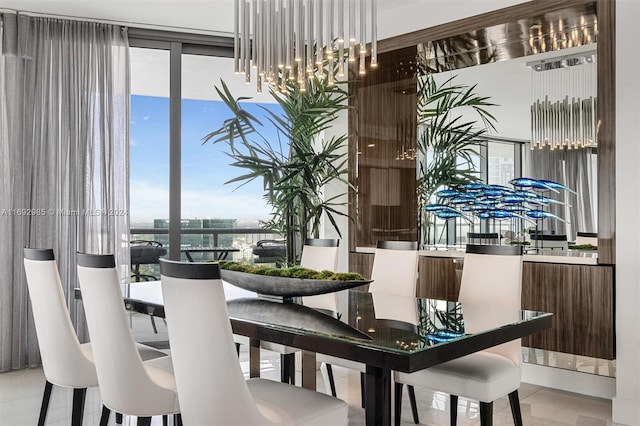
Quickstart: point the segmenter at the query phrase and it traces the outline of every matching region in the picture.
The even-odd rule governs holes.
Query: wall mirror
[[[357,222],[356,231],[351,233],[355,246],[373,246],[378,239],[418,239],[419,217],[415,198],[416,142],[417,135],[415,113],[417,79],[430,72],[436,81],[443,82],[454,76],[454,82],[476,87],[476,92],[498,105],[490,111],[496,118],[496,129],[485,142],[478,156],[478,170],[488,183],[504,184],[514,177],[527,176],[563,181],[565,176],[579,176],[568,183],[579,193],[564,200],[571,208],[563,206],[554,207],[554,213],[572,223],[568,227],[562,222],[553,226],[553,231],[575,235],[577,231],[597,232],[598,219],[597,146],[575,149],[537,149],[531,152],[528,142],[532,140],[531,105],[541,93],[570,99],[580,97],[586,83],[578,79],[590,77],[597,80],[595,67],[598,31],[595,2],[576,2],[568,7],[557,7],[549,12],[533,14],[519,18],[513,15],[511,8],[498,11],[485,21],[494,23],[472,31],[453,22],[433,29],[434,38],[424,38],[418,43],[397,49],[392,46],[408,43],[401,37],[380,42],[382,53],[379,69],[354,86],[356,112],[350,119],[350,127],[356,130],[358,144],[352,153],[354,168],[352,179],[357,189],[351,211]],[[583,71],[578,77],[545,84],[542,90],[534,88],[541,72],[534,70],[534,66],[551,70],[556,66],[568,71],[582,67],[571,60],[592,57],[591,75]],[[557,111],[553,111],[556,115],[546,112],[545,125],[565,127]]]

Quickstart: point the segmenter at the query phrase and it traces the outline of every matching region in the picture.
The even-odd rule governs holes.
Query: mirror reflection
[[[566,235],[566,241],[575,242],[579,234],[597,234],[597,148],[596,143],[597,121],[595,115],[597,21],[594,3],[587,3],[529,19],[522,19],[436,41],[429,41],[381,55],[380,67],[376,73],[357,85],[356,96],[358,138],[357,159],[357,246],[373,246],[378,239],[419,239],[423,244],[437,242],[463,244],[467,242],[467,232],[488,232],[487,225],[471,225],[461,220],[453,230],[444,227],[445,220],[427,232],[423,226],[427,219],[421,214],[422,196],[430,203],[439,201],[421,193],[420,173],[435,154],[427,152],[420,154],[420,140],[424,127],[419,126],[420,86],[430,78],[437,85],[461,85],[472,89],[475,96],[484,97],[495,106],[487,109],[495,119],[488,125],[472,106],[461,113],[460,123],[477,122],[489,130],[477,135],[475,145],[463,155],[456,155],[454,165],[476,180],[491,185],[507,185],[515,178],[526,177],[556,181],[574,192],[544,194],[560,201],[545,208],[545,213],[563,220],[536,219],[536,225],[522,223],[508,236],[511,241],[551,234]],[[559,145],[551,146],[545,143],[555,139]]]

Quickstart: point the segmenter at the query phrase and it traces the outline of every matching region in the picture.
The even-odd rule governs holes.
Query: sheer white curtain
[[[1,17],[0,92],[0,236],[0,372],[40,363],[22,264],[22,247],[52,247],[55,252],[72,317],[82,337],[84,333],[82,315],[73,299],[73,289],[76,285],[76,251],[99,253],[115,253],[124,276],[128,276],[129,192],[129,56],[126,30],[119,26],[39,17],[18,13],[2,13]]]

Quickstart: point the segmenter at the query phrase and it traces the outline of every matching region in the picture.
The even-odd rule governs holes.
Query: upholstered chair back
[[[416,285],[418,266],[418,242],[396,241],[379,241],[376,248],[371,277],[373,281],[370,285],[369,289],[370,293],[388,294],[412,297],[416,297]]]
[[[91,340],[102,399],[106,406],[119,412],[139,416],[151,416],[161,414],[171,414],[171,407],[176,407],[173,411],[178,412],[177,396],[174,390],[174,380],[172,371],[156,371],[152,380],[142,363],[142,359],[135,345],[124,306],[120,283],[113,255],[95,255],[78,253],[78,276]]]
[[[463,304],[492,306],[506,309],[501,311],[500,315],[515,315],[521,308],[522,264],[521,246],[471,245],[467,245],[464,261],[459,299]],[[486,350],[511,359],[516,365],[520,365],[521,361],[520,339]],[[501,319],[488,317],[480,318],[475,318],[471,307],[465,314],[465,326],[482,329],[494,323],[499,324]],[[505,320],[514,321],[518,319],[509,317]],[[474,332],[470,328],[467,332]]]
[[[259,411],[245,381],[237,357],[218,263],[184,263],[161,260],[161,280],[175,375],[184,425],[210,425],[215,418],[215,424],[226,425],[261,425],[269,423]]]
[[[40,249],[24,248],[24,265],[37,335],[45,376],[51,383],[60,386],[76,388],[84,388],[98,385],[98,381],[93,361],[83,352],[71,321],[64,295],[57,265],[52,249]]]
[[[328,270],[336,273],[338,267],[339,243],[339,239],[307,239],[303,248],[301,257],[300,266],[319,271]],[[337,311],[337,302],[336,293],[325,294],[306,297],[303,298],[303,304],[310,307],[332,311]]]

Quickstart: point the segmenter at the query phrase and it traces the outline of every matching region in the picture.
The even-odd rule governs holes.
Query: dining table
[[[335,310],[317,309],[304,305],[304,299],[285,302],[273,297],[264,297],[223,282],[230,320],[234,334],[249,337],[250,377],[260,377],[260,341],[266,341],[300,349],[302,353],[302,386],[316,391],[316,352],[359,362],[364,364],[364,393],[366,425],[391,425],[391,383],[393,371],[411,373],[544,330],[551,327],[552,314],[534,311],[501,309],[494,306],[465,304],[452,301],[374,294],[359,290],[344,290],[337,293]],[[128,309],[164,318],[164,307],[160,281],[129,283],[123,290],[125,304]]]

